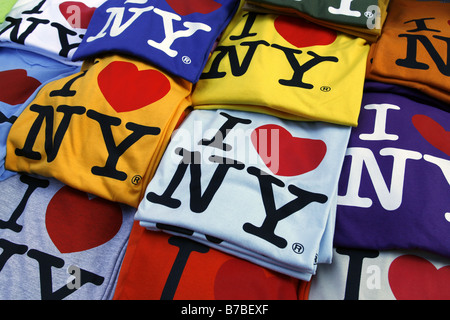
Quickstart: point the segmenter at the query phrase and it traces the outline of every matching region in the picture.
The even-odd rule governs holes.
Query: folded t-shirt
[[[197,240],[229,253],[241,252],[240,257],[267,267],[277,266],[276,271],[290,270],[289,275],[308,280],[315,271],[318,263],[330,263],[331,259],[338,178],[350,132],[350,127],[321,122],[301,122],[285,120],[264,114],[231,110],[193,110],[174,134],[155,174],[147,188],[145,197],[140,204],[136,217],[143,226],[171,231]]]
[[[396,249],[413,249],[417,248],[450,257],[450,142],[449,136],[450,126],[450,113],[441,109],[443,103],[410,88],[375,82],[367,82],[365,88],[359,126],[352,131],[339,184],[339,193],[334,244],[338,247],[346,247],[381,250]]]
[[[419,250],[394,250],[382,251],[361,249],[335,248],[333,264],[321,267],[309,283],[301,282],[301,287],[305,288],[303,296],[299,299],[316,300],[440,300],[450,300],[450,289],[448,285],[450,278],[450,260],[442,256]]]
[[[0,243],[2,262],[0,270],[0,300],[102,300],[112,299],[119,272],[133,223],[135,208],[108,201],[69,187],[54,179],[36,175],[18,174],[0,182]]]
[[[194,107],[201,109],[226,108],[265,113],[288,119],[303,119],[316,120],[352,126],[356,126],[360,109],[367,57],[369,46],[365,40],[347,35],[318,25],[301,18],[272,14],[261,14],[246,12],[241,8],[224,31],[216,48],[212,54],[193,92],[192,98]]]
[[[156,68],[141,61],[115,55],[110,55],[87,61],[79,73],[49,83],[42,88],[13,124],[7,140],[6,168],[13,171],[29,172],[55,178],[74,188],[114,201],[137,207],[156,168],[173,131],[182,115],[190,105],[191,83],[180,78],[172,77]]]
[[[135,221],[118,279],[114,296],[114,300],[187,300],[297,300],[297,289],[301,281],[269,270],[183,237],[179,237],[160,232],[154,232],[146,230]]]
[[[98,55],[105,52],[131,55],[149,62],[168,72],[192,82],[197,82],[212,49],[214,42],[229,22],[238,7],[239,1],[233,0],[198,1],[160,0],[128,1],[122,0],[109,0],[97,9],[94,14],[85,36],[73,59],[78,60]]]
[[[305,0],[301,1],[281,0],[246,0],[245,6],[246,10],[276,12],[300,16],[321,25],[346,33],[363,38],[370,42],[375,42],[380,35],[386,18],[389,0],[361,0],[357,1],[339,0]]]
[[[0,47],[0,181],[16,173],[5,169],[4,164],[6,153],[6,142],[11,126],[27,105],[27,101],[32,99],[41,86],[48,82],[74,73],[79,71],[79,67],[64,64],[40,54],[25,50],[4,47]]]
[[[76,0],[72,1],[62,0],[18,0],[17,2],[6,17],[4,22],[0,24],[0,46],[4,46],[13,47],[36,52],[53,58],[67,64],[76,65],[81,66],[81,61],[73,62],[71,58],[81,41],[85,33],[93,11],[106,0]]]
[[[370,50],[366,75],[368,79],[411,87],[419,90],[450,105],[450,66],[449,62],[450,42],[450,29],[449,25],[450,3],[438,1],[393,0],[390,6],[389,15],[384,26],[382,35]],[[446,111],[450,111],[449,106]]]

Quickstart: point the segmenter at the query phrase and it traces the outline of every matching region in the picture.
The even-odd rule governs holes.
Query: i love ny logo
[[[131,228],[132,215],[119,204],[96,197],[64,185],[55,180],[33,175],[16,175],[3,182],[3,188],[8,189],[13,188],[17,195],[9,199],[1,199],[6,205],[2,206],[0,225],[1,232],[0,237],[1,258],[0,269],[0,283],[9,278],[16,279],[17,293],[26,291],[37,299],[63,299],[68,298],[77,291],[81,290],[78,294],[88,294],[83,290],[86,283],[99,288],[89,292],[103,292],[107,287],[100,288],[109,276],[106,265],[115,263],[114,259],[121,248],[120,240],[111,242],[118,234]],[[102,250],[108,250],[108,257],[103,260],[104,266],[100,269],[89,261],[94,256],[103,257]],[[26,272],[26,276],[13,276],[11,272],[19,274]],[[29,271],[36,269],[37,273]],[[17,267],[18,262],[21,267]]]
[[[323,56],[312,49],[305,52],[301,49],[317,46],[325,46],[333,44],[338,36],[336,31],[314,24],[299,18],[282,15],[276,16],[273,20],[264,18],[264,15],[252,12],[245,12],[239,11],[231,23],[233,35],[225,33],[219,45],[215,50],[217,54],[213,56],[208,64],[209,68],[202,74],[201,79],[212,79],[223,78],[230,74],[236,77],[244,76],[252,65],[253,58],[265,56],[272,59],[286,61],[292,72],[292,79],[281,79],[277,73],[272,77],[278,77],[274,84],[285,86],[312,89],[314,84],[304,82],[305,74],[320,64],[338,63],[339,59],[333,55]],[[267,26],[264,34],[262,26]],[[271,31],[268,37],[267,30]],[[268,78],[273,76],[267,73]],[[241,34],[235,34],[238,30]],[[230,72],[226,71],[228,66]],[[229,65],[227,66],[227,56]]]
[[[311,214],[319,219],[323,233],[330,208],[330,198],[337,187],[339,159],[344,160],[345,146],[350,131],[328,124],[305,124],[310,130],[292,125],[283,125],[277,121],[271,122],[275,118],[267,115],[221,110],[216,111],[194,110],[177,131],[173,137],[157,171],[147,189],[146,199],[140,207],[138,220],[156,222],[164,230],[164,224],[170,225],[176,222],[173,218],[175,214],[181,220],[195,218],[196,223],[192,228],[211,227],[209,235],[216,236],[215,232],[219,232],[211,223],[212,219],[217,219],[217,225],[221,225],[221,219],[229,219],[232,215],[233,224],[228,224],[226,228],[233,234],[242,234],[265,245],[270,244],[280,251],[288,248],[285,254],[289,255],[298,248],[294,246],[296,236],[302,237],[297,232],[294,236],[285,230],[288,221],[302,225],[303,219],[308,220]],[[242,208],[228,209],[232,203],[241,201],[243,197],[252,212],[244,215],[239,213]],[[315,177],[327,177],[328,183],[318,183]],[[335,140],[331,141],[325,132],[333,132]],[[311,261],[318,250],[318,243],[316,248],[308,248],[309,252],[314,251]],[[343,142],[341,151],[338,145],[337,141]],[[176,226],[183,225],[189,229],[182,221]],[[193,234],[188,229],[185,234]],[[203,128],[203,122],[207,127]]]
[[[214,42],[229,20],[237,7],[238,2],[233,0],[200,0],[179,1],[124,0],[111,2],[106,1],[103,5],[96,9],[82,43],[73,58],[77,60],[84,60],[90,56],[95,56],[99,53],[113,50],[118,52],[131,53],[157,66],[192,82],[197,82]],[[128,43],[134,43],[133,48],[128,47]]]
[[[35,91],[41,84],[41,82],[35,78],[28,75],[26,69],[14,69],[10,70],[0,71],[0,101],[12,105],[12,106],[21,104],[25,102]]]
[[[149,174],[149,168],[155,160],[160,148],[169,137],[179,117],[189,105],[191,84],[183,80],[175,81],[157,69],[143,63],[130,60],[117,56],[110,56],[103,59],[98,59],[79,73],[47,84],[24,111],[11,130],[10,137],[18,135],[10,140],[7,163],[11,165],[11,171],[21,171],[20,166],[25,165],[35,173],[41,173],[48,166],[52,175],[72,186],[71,181],[78,179],[66,174],[68,161],[76,161],[82,170],[72,173],[98,182],[92,183],[93,189],[87,191],[109,199],[114,196],[109,187],[97,189],[96,184],[111,184],[124,191],[120,200],[132,206],[137,206],[139,199],[141,186],[145,187]],[[84,188],[85,184],[74,186]]]
[[[89,7],[84,1],[42,0],[38,2],[30,2],[25,5],[14,7],[5,19],[5,22],[0,25],[0,38],[5,41],[37,48],[41,52],[51,53],[63,58],[70,58],[78,47],[86,31],[97,5],[101,4],[104,0],[96,0],[89,3]],[[55,6],[59,9],[54,10]]]

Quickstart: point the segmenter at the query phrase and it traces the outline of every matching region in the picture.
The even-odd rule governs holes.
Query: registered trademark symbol
[[[323,86],[319,89],[323,92],[330,92],[331,91],[331,87],[327,86]]]
[[[371,18],[374,16],[373,12],[368,11],[367,10],[364,14],[366,18],[370,19]]]
[[[192,62],[190,57],[186,56],[183,56],[182,58],[182,62],[185,64],[191,64],[191,62]]]
[[[304,248],[302,244],[298,243],[294,243],[292,246],[292,250],[296,253],[298,254],[302,254],[304,250]]]
[[[139,175],[136,175],[132,177],[131,182],[134,185],[140,184],[139,183],[142,179],[143,178]]]

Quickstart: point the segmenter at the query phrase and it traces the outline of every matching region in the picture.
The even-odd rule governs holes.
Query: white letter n
[[[393,163],[390,187],[389,189],[387,185],[375,158],[371,150],[366,148],[352,147],[347,149],[347,154],[352,157],[348,183],[347,194],[343,196],[338,196],[338,204],[341,205],[369,208],[372,204],[371,198],[363,198],[358,195],[360,187],[362,175],[363,164],[365,164],[379,200],[383,208],[390,211],[395,210],[401,205],[402,199],[404,181],[407,159],[418,160],[423,157],[419,152],[394,148],[385,148],[380,150],[380,155],[385,156],[393,156],[394,161]]]

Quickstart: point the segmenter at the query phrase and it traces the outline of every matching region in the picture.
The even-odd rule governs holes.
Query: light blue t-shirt
[[[180,234],[277,271],[306,280],[315,272],[318,263],[331,263],[338,179],[351,128],[322,122],[298,122],[285,120],[264,114],[226,110],[193,110],[173,136],[141,203],[136,216],[143,226],[153,230],[161,229],[168,232]]]

